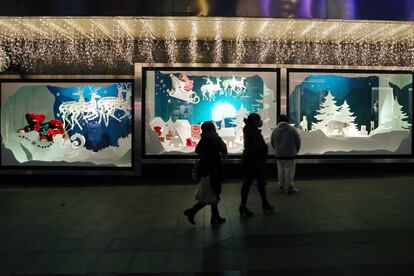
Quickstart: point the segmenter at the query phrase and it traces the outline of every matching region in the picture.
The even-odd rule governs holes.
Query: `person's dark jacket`
[[[277,159],[294,159],[299,151],[301,146],[301,139],[298,133],[295,128],[286,122],[280,122],[277,127],[272,133],[271,138],[271,144],[275,151],[275,155]]]
[[[267,158],[268,152],[268,147],[261,133],[261,130],[256,127],[250,125],[246,125],[243,129],[244,139],[244,150],[242,156],[242,164],[250,167],[254,167],[259,168],[264,166]]]
[[[201,177],[210,176],[210,180],[213,188],[217,194],[221,194],[221,184],[223,179],[222,174],[222,165],[221,161],[222,157],[227,156],[227,149],[226,145],[216,132],[210,132],[201,134],[201,139],[196,147],[195,152],[200,155],[199,172]]]

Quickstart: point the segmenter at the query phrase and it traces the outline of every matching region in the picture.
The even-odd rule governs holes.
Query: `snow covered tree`
[[[247,117],[249,113],[248,112],[244,107],[242,103],[241,106],[237,113],[236,117],[232,123],[235,127],[239,127],[243,128],[244,124],[244,123],[243,119]]]
[[[355,118],[354,114],[350,109],[350,107],[346,101],[346,99],[343,104],[339,107],[337,118],[338,121],[343,122],[349,124],[349,126],[350,127],[346,128],[348,135],[350,134],[350,135],[354,134],[359,133],[356,125],[355,122],[356,116]]]
[[[244,125],[245,125],[243,120],[248,116],[248,112],[244,107],[242,103],[241,106],[237,113],[236,117],[232,123],[234,126],[235,124],[235,129],[236,141],[242,141],[243,132],[242,128],[243,130]]]
[[[276,104],[275,99],[274,92],[266,87],[264,84],[262,99],[255,101],[263,105],[263,109],[259,110],[257,113],[261,116],[263,123],[262,129],[262,133],[265,139],[270,139],[270,136],[272,131],[276,126]]]
[[[398,102],[397,98],[396,97],[393,106],[393,130],[405,130],[410,128],[411,124],[407,121],[405,121],[409,118],[407,115],[402,109],[402,107]]]
[[[329,90],[328,93],[325,97],[322,103],[320,108],[315,116],[315,118],[318,122],[317,123],[313,123],[313,129],[320,129],[324,131],[326,131],[327,125],[329,121],[337,120],[338,112],[339,112],[339,108],[336,104],[336,100],[335,99],[330,92]]]
[[[338,115],[337,116],[337,120],[343,122],[347,123],[352,126],[353,125],[355,125],[355,121],[356,117],[355,117],[353,112],[351,110],[345,99],[344,104],[339,107]]]

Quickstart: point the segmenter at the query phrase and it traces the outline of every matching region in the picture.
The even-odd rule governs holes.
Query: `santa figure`
[[[193,85],[194,81],[189,79],[185,74],[181,73],[179,75],[179,80],[184,82],[185,83],[184,88],[185,92],[186,90],[187,92],[192,91],[193,87]]]

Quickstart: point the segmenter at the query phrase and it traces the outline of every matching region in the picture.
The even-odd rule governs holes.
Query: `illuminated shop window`
[[[411,72],[372,72],[318,71],[300,72],[292,70],[289,74],[289,114],[291,124],[298,128],[303,143],[300,154],[309,155],[410,155],[412,151],[412,92],[413,80]]]
[[[177,155],[192,154],[200,138],[201,124],[206,121],[213,121],[219,134],[226,143],[230,154],[241,154],[243,149],[243,119],[249,114],[254,112],[260,114],[264,122],[262,133],[265,138],[266,142],[270,143],[270,133],[276,127],[277,107],[276,103],[277,93],[277,75],[274,70],[264,71],[257,70],[243,71],[243,69],[237,69],[233,71],[216,69],[202,70],[196,69],[192,70],[175,68],[152,70],[144,71],[146,81],[145,100],[146,109],[145,114],[145,155]]]
[[[2,146],[1,157],[2,165],[15,166],[23,165],[32,166],[75,166],[98,167],[102,166],[121,167],[131,167],[132,124],[132,82],[18,82],[6,81],[1,83],[1,124]]]

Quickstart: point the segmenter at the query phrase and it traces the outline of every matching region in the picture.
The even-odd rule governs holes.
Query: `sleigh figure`
[[[179,78],[174,75],[175,74],[170,74],[170,75],[172,82],[172,87],[168,92],[170,96],[187,102],[187,103],[198,104],[200,100],[200,96],[197,96],[196,92],[192,91],[193,85],[193,81],[189,79],[186,75],[182,74],[180,74]]]

